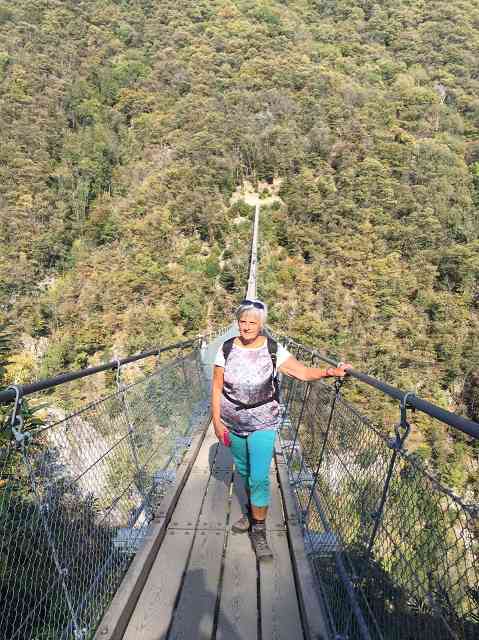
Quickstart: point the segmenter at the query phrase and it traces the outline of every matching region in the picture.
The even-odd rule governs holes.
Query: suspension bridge
[[[0,402],[11,406],[11,415],[0,450],[0,640],[197,640],[362,640],[475,639],[479,638],[478,509],[442,486],[418,459],[408,453],[409,413],[413,409],[476,440],[479,436],[479,425],[353,369],[350,376],[365,389],[373,389],[398,403],[398,424],[390,438],[348,402],[342,381],[308,383],[282,378],[282,419],[271,470],[272,500],[268,517],[268,537],[275,556],[272,562],[258,564],[247,536],[233,533],[229,524],[238,518],[246,502],[228,450],[216,441],[210,422],[209,395],[213,359],[223,340],[235,334],[234,325],[213,334],[45,380],[0,391]],[[114,373],[115,391],[46,426],[35,426],[24,398],[102,372]],[[328,356],[300,345],[288,336],[276,335],[299,360],[316,365],[337,363]],[[259,207],[256,208],[246,297],[256,298]],[[131,383],[125,380],[129,365],[139,362],[151,363],[149,373]]]

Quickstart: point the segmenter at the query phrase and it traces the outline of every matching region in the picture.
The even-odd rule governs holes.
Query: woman
[[[221,443],[231,447],[236,469],[245,483],[250,504],[249,513],[232,525],[234,532],[249,532],[258,559],[272,558],[272,554],[266,539],[265,523],[269,501],[269,470],[273,454],[275,437],[279,423],[279,405],[274,380],[274,361],[279,372],[306,382],[327,377],[343,377],[350,365],[343,365],[337,368],[322,369],[307,367],[298,361],[281,345],[269,340],[261,333],[266,322],[267,306],[259,300],[243,300],[236,314],[240,334],[232,341],[227,341],[218,352],[213,373],[212,404],[213,423],[216,435]],[[276,354],[272,353],[276,347]]]

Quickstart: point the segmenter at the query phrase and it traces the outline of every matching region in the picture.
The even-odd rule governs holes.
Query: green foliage
[[[23,0],[13,3],[0,2],[0,121],[0,224],[0,305],[13,332],[36,344],[45,341],[35,365],[40,376],[102,360],[114,348],[125,352],[179,339],[222,323],[244,290],[253,206],[229,198],[247,180],[260,192],[262,202],[260,292],[271,305],[270,321],[298,339],[338,354],[392,384],[414,389],[439,404],[475,416],[470,390],[462,393],[463,380],[479,367],[478,250],[479,157],[476,52],[479,47],[479,13],[473,0],[458,3],[385,0],[380,6],[343,0],[313,2],[272,0],[125,2],[110,0],[52,3]],[[415,443],[424,456],[429,453],[443,471],[461,466],[440,438],[434,445],[425,427]],[[377,419],[390,419],[390,407],[377,399],[366,405]],[[451,471],[457,489],[471,489],[471,478]],[[280,200],[268,205],[268,194],[276,178]]]
[[[6,366],[9,362],[9,360],[12,351],[11,336],[7,331],[6,326],[0,326],[0,389],[7,385],[6,371]],[[0,405],[0,445],[2,440],[9,436],[3,431],[7,429],[7,421],[9,417],[9,411],[7,407]]]
[[[183,321],[188,329],[198,331],[202,313],[202,302],[192,293],[184,295],[179,302],[179,310],[182,321]]]
[[[12,336],[7,331],[5,326],[0,326],[0,381],[4,382],[3,381],[5,376],[5,367],[9,362],[8,358],[11,352],[11,347],[10,340]]]

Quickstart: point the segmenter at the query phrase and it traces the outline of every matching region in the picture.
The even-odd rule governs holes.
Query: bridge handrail
[[[31,394],[61,385],[68,382],[96,374],[104,371],[117,369],[118,367],[151,357],[159,355],[164,352],[192,347],[206,337],[193,338],[194,339],[158,348],[120,359],[114,360],[107,363],[92,367],[81,369],[77,371],[64,373],[29,384],[15,386],[18,391],[21,398]],[[6,404],[14,401],[16,397],[16,391],[14,387],[10,387],[0,391],[0,404]]]
[[[398,400],[409,408],[413,408],[457,429],[475,439],[479,439],[479,424],[473,421],[444,409],[419,397],[415,394],[411,392],[406,392],[381,381],[375,378],[354,369],[350,369],[349,374],[354,378],[368,385],[377,389],[392,398]],[[280,336],[292,345],[310,354],[318,359],[336,367],[338,365],[338,361],[324,354],[319,351],[300,344],[290,338],[285,336]]]
[[[30,424],[28,410],[17,401],[13,410],[9,437],[3,432],[0,444],[0,536],[2,540],[0,618],[2,622],[1,638],[24,640],[47,636],[59,640],[91,638],[111,595],[119,585],[165,496],[196,431],[203,431],[209,419],[208,394],[202,362],[201,337],[55,378],[58,383],[117,366],[117,388],[68,414],[55,403],[49,410],[46,425]],[[156,354],[168,350],[172,355],[133,382],[122,380],[120,366]]]
[[[477,503],[467,503],[443,483],[417,453],[410,452],[405,445],[409,430],[405,407],[408,397],[402,403],[400,420],[393,437],[363,415],[342,396],[342,385],[292,380],[285,376],[282,380],[283,419],[280,430],[283,457],[295,495],[308,553],[331,625],[331,637],[352,637],[367,640],[391,638],[476,638],[478,626],[477,521],[479,513]],[[306,361],[316,361],[314,351],[291,341],[287,346],[295,356]]]

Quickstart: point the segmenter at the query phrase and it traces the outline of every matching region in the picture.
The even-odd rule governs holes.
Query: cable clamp
[[[30,434],[23,432],[24,420],[22,413],[22,388],[18,385],[12,385],[7,388],[15,391],[15,398],[14,407],[12,411],[10,422],[10,428],[17,444],[22,446]]]
[[[118,392],[121,393],[122,389],[121,374],[121,362],[119,358],[117,358],[113,361],[116,365],[116,373],[115,380]]]
[[[341,389],[345,381],[345,378],[335,378],[334,385],[336,394],[339,395]]]
[[[408,400],[410,396],[415,396],[415,391],[410,391],[405,393],[401,401],[400,406],[400,422],[395,426],[395,430],[396,438],[394,442],[390,447],[399,450],[401,449],[410,432],[410,424],[407,418]],[[401,435],[401,430],[404,432]]]

